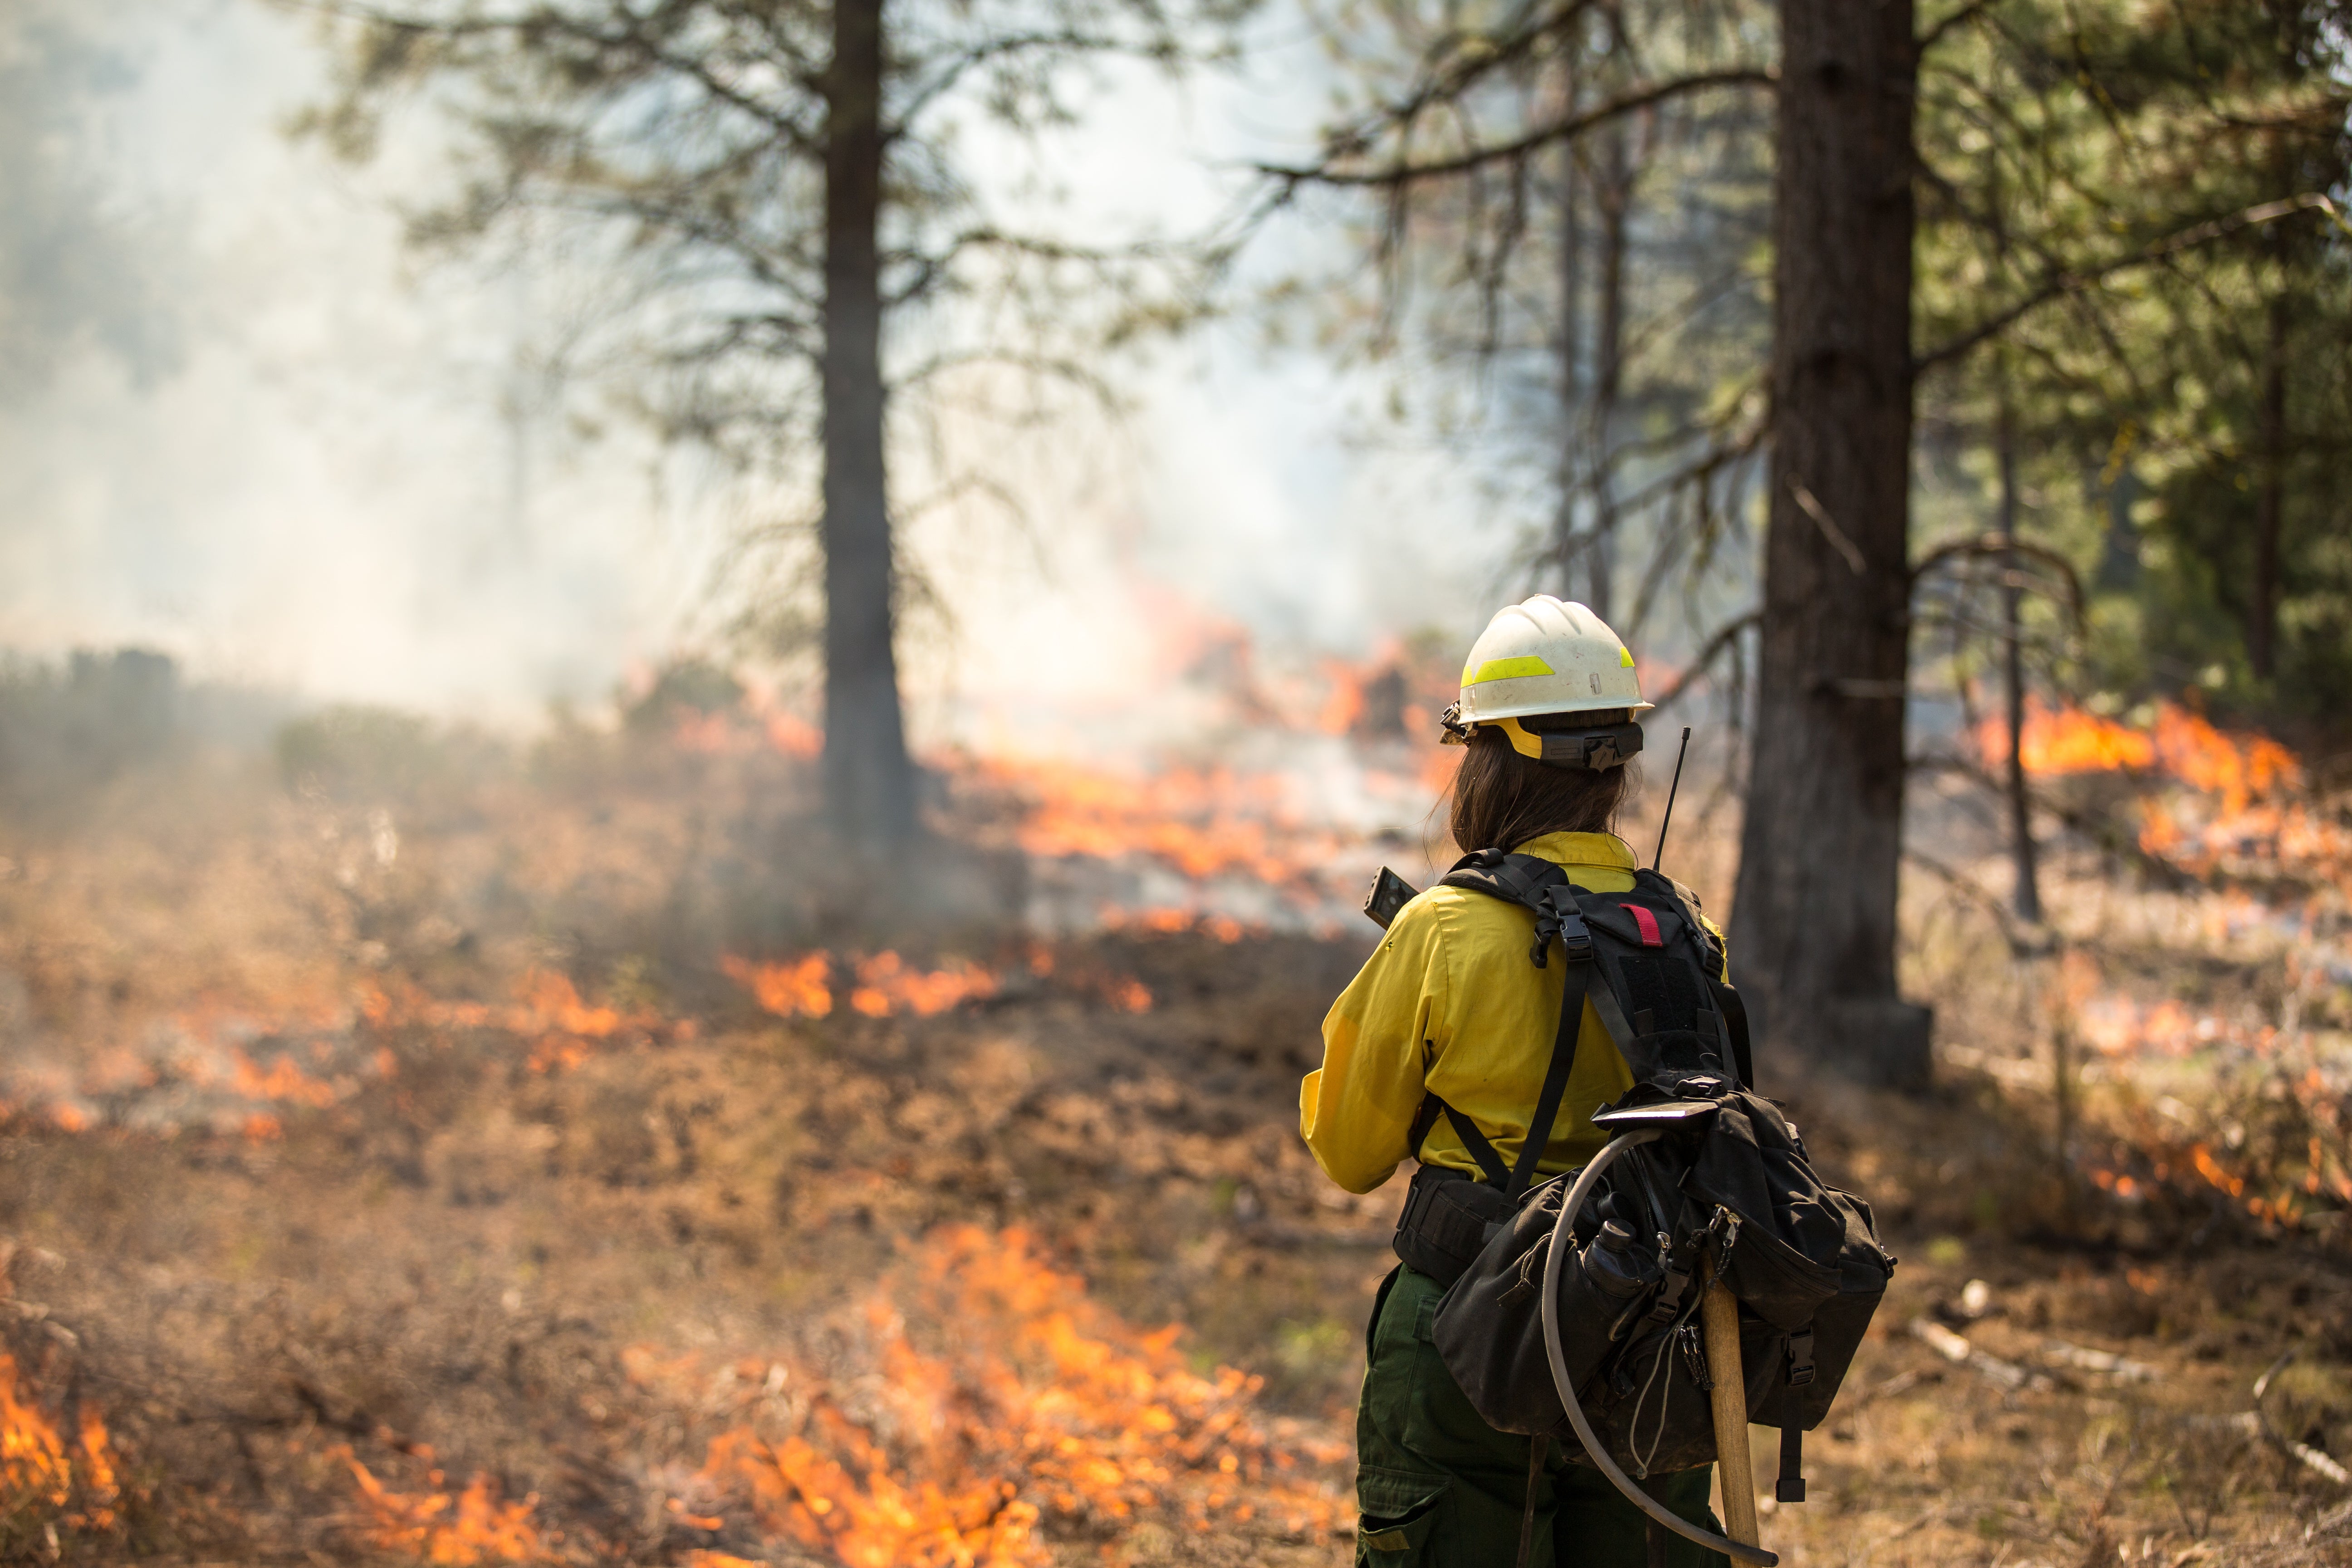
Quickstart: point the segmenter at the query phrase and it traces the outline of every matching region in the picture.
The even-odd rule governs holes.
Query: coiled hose
[[[1574,1253],[1573,1220],[1606,1167],[1623,1152],[1662,1137],[1660,1129],[1643,1129],[1618,1135],[1595,1156],[1573,1184],[1559,1213],[1546,1261],[1542,1285],[1542,1323],[1548,1358],[1554,1384],[1575,1431],[1593,1462],[1624,1496],[1661,1526],[1696,1543],[1759,1568],[1777,1568],[1778,1555],[1759,1546],[1745,1545],[1696,1525],[1673,1513],[1639,1486],[1613,1461],[1583,1412],[1567,1370],[1559,1325],[1559,1274],[1563,1255]]]

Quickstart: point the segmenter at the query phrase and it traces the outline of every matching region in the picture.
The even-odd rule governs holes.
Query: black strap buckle
[[[1683,1300],[1693,1277],[1688,1268],[1675,1268],[1670,1261],[1664,1271],[1664,1287],[1649,1316],[1653,1322],[1664,1323],[1675,1319],[1681,1310]]]
[[[1791,1386],[1803,1386],[1814,1381],[1816,1370],[1813,1359],[1813,1330],[1808,1327],[1789,1334],[1787,1342],[1787,1383]]]
[[[1545,889],[1538,909],[1530,956],[1537,967],[1547,967],[1548,948],[1554,936],[1561,942],[1568,963],[1587,963],[1592,962],[1594,951],[1591,934],[1576,904],[1573,888],[1564,883]]]

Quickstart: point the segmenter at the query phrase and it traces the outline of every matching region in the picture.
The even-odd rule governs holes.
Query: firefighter
[[[1301,1084],[1301,1132],[1325,1173],[1348,1192],[1370,1193],[1412,1155],[1444,1181],[1483,1173],[1452,1118],[1465,1117],[1508,1165],[1516,1162],[1533,1118],[1560,1009],[1563,963],[1538,969],[1528,961],[1532,915],[1498,900],[1441,886],[1414,897],[1324,1019],[1322,1066]],[[1446,1283],[1402,1262],[1381,1284],[1374,1308],[1358,1419],[1359,1565],[1473,1564],[1476,1567],[1642,1568],[1653,1562],[1645,1518],[1594,1468],[1569,1463],[1559,1442],[1496,1431],[1475,1412],[1432,1343],[1432,1321]],[[1587,891],[1629,891],[1637,859],[1612,828],[1634,792],[1635,716],[1645,710],[1630,651],[1587,606],[1539,595],[1498,612],[1472,648],[1444,740],[1466,746],[1452,793],[1451,837],[1465,851],[1495,847],[1553,860]],[[1546,1176],[1581,1166],[1606,1141],[1589,1118],[1632,1086],[1632,1076],[1588,999],[1565,1097],[1538,1170]],[[1711,1529],[1711,1465],[1649,1479],[1648,1489],[1670,1509]],[[1658,1531],[1671,1568],[1704,1568],[1727,1560]]]

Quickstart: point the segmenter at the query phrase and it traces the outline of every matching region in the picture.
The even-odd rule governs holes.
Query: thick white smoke
[[[341,698],[523,721],[553,698],[594,701],[629,671],[711,634],[709,585],[730,531],[770,498],[616,420],[581,432],[537,371],[570,308],[563,281],[530,253],[427,268],[403,250],[398,212],[446,188],[447,148],[414,129],[361,172],[282,133],[287,118],[324,91],[320,51],[300,18],[250,0],[27,0],[0,21],[0,646],[35,653],[133,643],[167,649],[197,672]],[[1133,410],[1122,423],[1077,415],[1070,434],[1006,460],[1031,535],[954,510],[919,524],[914,540],[943,590],[953,634],[911,651],[919,727],[968,737],[1056,710],[1083,728],[1166,673],[1169,618],[1225,617],[1272,647],[1360,654],[1398,627],[1473,627],[1498,582],[1505,541],[1444,460],[1370,451],[1349,436],[1372,385],[1307,355],[1268,356],[1241,322],[1120,371]],[[1305,128],[1317,105],[1302,101],[1286,126],[1251,84],[1208,79],[1180,93],[1139,76],[1107,96],[1083,146],[1052,171],[1073,216],[1176,229],[1212,215],[1233,187],[1211,164]]]

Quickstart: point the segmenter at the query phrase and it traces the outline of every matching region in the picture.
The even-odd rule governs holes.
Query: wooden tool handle
[[[1701,1302],[1701,1318],[1712,1388],[1710,1392],[1726,1532],[1731,1540],[1750,1547],[1760,1543],[1752,1460],[1748,1434],[1748,1416],[1737,1300],[1722,1284],[1710,1281]]]

